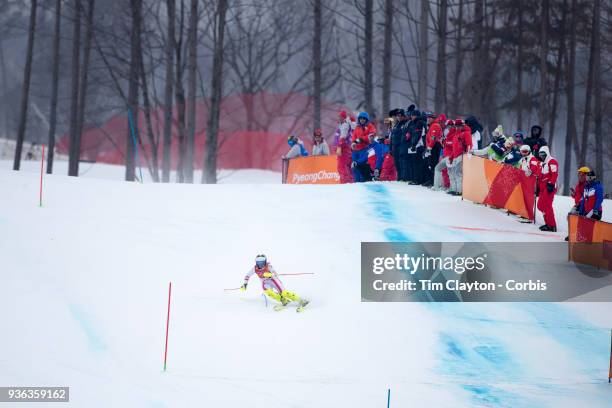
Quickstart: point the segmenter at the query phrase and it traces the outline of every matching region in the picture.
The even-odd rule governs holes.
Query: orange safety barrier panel
[[[523,171],[514,167],[472,155],[463,155],[463,198],[477,203],[486,204],[498,208],[503,208],[507,210],[530,220],[535,220],[535,194],[536,176],[527,177]]]
[[[329,156],[317,156],[293,158],[288,161],[286,175],[282,175],[286,184],[340,184],[340,179],[337,167],[337,156],[331,155]]]
[[[594,220],[590,218],[577,215],[568,215],[569,259],[577,263],[590,265],[601,268],[612,270],[612,223]]]

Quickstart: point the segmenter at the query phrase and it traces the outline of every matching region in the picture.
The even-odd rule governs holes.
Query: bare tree
[[[373,117],[375,114],[375,110],[373,104],[373,0],[365,0],[365,11],[364,15],[365,35],[364,61],[365,61],[364,69],[365,85],[364,91],[365,105],[365,110]]]
[[[455,70],[453,78],[454,82],[453,86],[452,105],[452,113],[457,115],[459,111],[460,97],[460,78],[462,70],[463,58],[463,0],[459,0],[458,5],[458,15],[455,26],[456,35],[455,40]]]
[[[603,163],[603,128],[602,91],[603,87],[602,78],[601,53],[601,0],[595,0],[593,13],[594,13],[593,22],[593,55],[594,53],[593,67],[594,73],[593,80],[595,92],[594,101],[595,149],[595,164],[596,172],[603,185],[605,173]]]
[[[565,155],[563,165],[563,194],[569,194],[570,170],[572,163],[571,158],[572,146],[576,141],[577,135],[575,113],[575,82],[576,38],[577,6],[577,0],[572,0],[570,13],[571,17],[571,21],[569,25],[570,34],[569,55],[569,60],[567,63],[567,126],[565,144]]]
[[[58,88],[59,88],[60,52],[61,18],[62,0],[56,0],[55,11],[55,19],[53,41],[53,52],[52,63],[53,71],[52,76],[50,109],[48,141],[47,166],[47,173],[52,175],[53,168],[55,145],[55,136],[57,120]]]
[[[33,52],[36,29],[37,10],[38,4],[37,0],[31,0],[30,18],[28,32],[28,39],[26,55],[26,62],[24,68],[24,82],[22,88],[19,125],[17,135],[17,141],[14,159],[13,170],[19,170],[26,128],[28,111],[30,87],[32,67]]]
[[[204,166],[203,179],[203,183],[213,184],[217,182],[217,165],[218,139],[221,99],[223,92],[223,74],[226,16],[228,5],[228,0],[217,0],[217,6],[215,22],[215,32],[213,56],[213,68],[211,84],[212,91],[211,98],[211,102],[208,119],[208,127],[206,135],[206,160]]]
[[[194,168],[193,161],[195,142],[196,112],[196,101],[197,57],[197,36],[199,19],[198,12],[198,0],[191,0],[189,28],[188,29],[188,42],[189,46],[188,59],[188,94],[187,117],[187,136],[184,163],[184,181],[188,183],[193,183],[193,172]]]
[[[130,53],[128,89],[128,116],[132,118],[132,124],[128,119],[126,143],[126,171],[125,175],[126,181],[134,181],[136,177],[135,172],[135,149],[137,148],[135,140],[139,140],[138,131],[138,117],[139,105],[138,100],[140,56],[142,19],[142,0],[130,0],[131,18]]]
[[[322,33],[322,7],[321,0],[314,0],[314,23],[313,48],[312,52],[313,56],[313,74],[314,78],[313,83],[314,128],[320,128],[321,124],[322,73],[321,41]]]
[[[78,171],[80,155],[80,145],[79,141],[80,137],[79,130],[79,87],[80,75],[81,21],[81,0],[75,0],[73,7],[74,14],[73,21],[72,58],[71,78],[72,76],[71,88],[70,123],[69,157],[68,176],[78,177]]]
[[[523,117],[523,108],[522,104],[523,98],[523,66],[524,62],[523,57],[523,9],[522,0],[518,0],[517,3],[517,28],[518,32],[516,69],[517,73],[517,87],[516,96],[517,118],[517,129],[522,129]]]
[[[447,89],[446,60],[447,23],[447,18],[448,0],[441,0],[439,5],[438,14],[438,41],[437,50],[436,73],[435,95],[435,99],[434,103],[436,112],[444,112],[446,108]]]
[[[175,97],[177,110],[179,157],[177,168],[177,181],[182,184],[185,180],[184,173],[185,153],[186,149],[185,130],[185,117],[186,113],[185,96],[183,80],[184,74],[183,48],[184,28],[184,19],[185,15],[184,6],[184,0],[180,0],[180,6],[179,27],[175,50],[176,55],[175,62],[175,68],[176,74],[174,87],[175,89]]]
[[[167,32],[165,50],[166,75],[165,80],[164,109],[163,151],[162,174],[162,181],[168,183],[170,178],[172,133],[173,101],[174,62],[175,38],[175,7],[176,9],[175,0],[166,0],[167,12]]]
[[[421,0],[420,22],[419,45],[419,88],[418,105],[423,109],[425,109],[427,104],[428,78],[428,43],[429,21],[429,0]]]
[[[386,115],[390,111],[391,89],[391,78],[393,62],[392,59],[393,54],[392,49],[393,23],[394,5],[392,0],[385,0],[385,11],[383,57],[383,76],[382,99],[382,115]]]

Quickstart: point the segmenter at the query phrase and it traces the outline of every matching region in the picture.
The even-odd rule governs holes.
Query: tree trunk
[[[75,0],[74,7],[73,34],[72,52],[71,83],[70,129],[69,148],[69,158],[68,175],[78,177],[78,165],[80,157],[80,150],[76,150],[77,146],[78,131],[79,95],[80,65],[80,50],[81,46],[80,42],[81,28],[81,0]]]
[[[26,61],[24,69],[24,80],[22,90],[19,125],[17,135],[17,141],[14,159],[13,170],[19,170],[20,166],[23,144],[25,137],[29,100],[29,96],[33,55],[33,51],[36,29],[37,7],[37,0],[31,0],[31,5],[26,56]]]
[[[590,53],[589,57],[585,99],[583,121],[581,140],[579,148],[579,157],[577,160],[579,166],[585,165],[587,162],[588,141],[591,121],[591,110],[594,78],[595,50],[596,33],[594,28],[596,23],[595,18],[595,14],[594,12],[591,33]]]
[[[485,63],[483,60],[483,48],[484,26],[484,15],[483,0],[475,0],[474,19],[474,40],[472,58],[472,78],[470,82],[469,103],[470,109],[472,113],[478,116],[482,116],[481,107],[482,97],[483,93],[482,86],[484,78],[483,72]]]
[[[573,144],[576,140],[575,103],[575,69],[576,27],[577,19],[576,15],[577,9],[577,0],[572,0],[571,13],[571,21],[569,25],[570,33],[569,58],[567,69],[567,129],[565,143],[565,152],[564,161],[562,165],[563,169],[563,195],[569,194],[570,176],[570,170],[572,167],[571,154]]]
[[[460,96],[460,79],[463,61],[462,39],[463,27],[463,0],[459,0],[458,7],[458,15],[456,28],[455,49],[455,66],[453,90],[453,102],[452,112],[455,116],[459,114]]]
[[[365,79],[365,109],[370,115],[372,119],[375,115],[373,103],[373,26],[373,0],[365,0],[365,42],[364,57],[365,65],[364,69]]]
[[[542,0],[542,18],[540,38],[541,47],[540,54],[540,83],[539,106],[539,118],[540,124],[544,129],[546,126],[548,105],[547,100],[548,86],[547,88],[548,65],[547,61],[548,55],[548,35],[549,13],[549,0]]]
[[[55,142],[55,136],[57,120],[58,88],[59,90],[59,68],[61,24],[61,14],[62,0],[56,0],[55,13],[55,19],[53,43],[53,50],[52,63],[53,71],[52,76],[49,125],[47,157],[47,167],[46,172],[52,175],[53,169]]]
[[[4,48],[2,43],[2,39],[0,39],[0,67],[2,79],[2,95],[6,98],[8,91],[8,85],[6,64],[5,59],[4,52]],[[5,103],[3,111],[4,121],[4,137],[9,138],[9,104]]]
[[[383,76],[382,99],[382,116],[387,115],[390,110],[391,90],[392,58],[392,46],[393,24],[393,13],[394,9],[393,0],[385,0],[385,14],[383,56]]]
[[[565,58],[566,46],[566,42],[564,37],[560,36],[559,50],[556,63],[556,69],[553,93],[553,100],[551,108],[549,138],[548,143],[552,148],[554,139],[556,122],[557,110],[560,92],[561,80],[563,72],[563,62]],[[560,32],[564,33],[565,31],[567,15],[567,0],[564,0],[562,7],[562,15],[559,30]]]
[[[151,163],[148,163],[149,171],[154,182],[159,182],[158,155],[158,150],[159,144],[153,128],[151,114],[151,105],[145,68],[143,52],[141,46],[139,59],[140,65],[139,70],[143,101],[144,112],[147,130],[147,136],[151,152]]]
[[[447,93],[446,84],[447,80],[446,69],[446,56],[447,18],[448,0],[441,0],[439,5],[438,16],[438,43],[437,50],[436,73],[435,106],[435,112],[446,112],[446,97]]]
[[[183,80],[183,60],[182,53],[184,29],[184,1],[181,0],[180,7],[179,34],[179,38],[176,44],[176,70],[175,93],[177,112],[178,131],[179,157],[177,167],[177,181],[181,183],[185,182],[184,178],[185,144],[185,100]]]
[[[517,101],[517,130],[521,130],[523,122],[522,92],[523,78],[523,45],[522,41],[523,25],[523,19],[522,0],[518,0],[518,38],[517,61],[516,60],[517,68],[517,92],[516,97]]]
[[[191,0],[189,29],[188,36],[189,51],[188,58],[188,95],[187,118],[187,137],[185,153],[184,170],[184,174],[185,182],[189,183],[193,183],[193,173],[194,169],[193,160],[195,144],[196,112],[196,94],[197,64],[197,36],[199,19],[198,12],[198,0]]]
[[[208,129],[206,135],[206,157],[203,183],[213,184],[217,182],[217,166],[218,138],[220,115],[221,100],[223,92],[223,71],[224,49],[224,43],[226,19],[226,14],[228,6],[228,0],[217,0],[216,30],[213,60],[213,73],[211,83],[212,94],[211,95],[211,107],[208,119]]]
[[[419,108],[423,110],[426,109],[427,102],[428,60],[428,42],[429,20],[429,0],[421,0],[420,24],[419,47],[419,97],[418,102]]]
[[[82,131],[84,126],[88,80],[93,29],[93,19],[95,3],[95,0],[88,0],[88,7],[86,19],[86,28],[83,53],[83,64],[79,71],[81,76],[79,80],[78,107],[76,137],[74,143],[74,151],[78,153],[77,159],[74,163],[76,167],[75,176],[78,176],[82,135]]]
[[[171,155],[172,131],[172,119],[173,113],[172,111],[174,71],[173,73],[174,63],[175,35],[175,0],[168,0],[166,1],[168,19],[167,36],[165,48],[166,67],[164,107],[163,154],[162,173],[162,181],[166,183],[170,181]]]
[[[126,151],[126,181],[135,181],[135,149],[139,139],[138,132],[138,120],[139,112],[138,99],[140,58],[141,36],[142,6],[142,0],[130,0],[132,21],[130,45],[131,49],[129,73],[128,104],[128,115],[132,117],[133,122],[130,126],[129,119],[127,126]]]
[[[604,184],[603,149],[603,133],[602,123],[603,119],[602,102],[602,90],[603,86],[602,79],[601,54],[601,26],[600,22],[601,16],[601,0],[595,0],[594,7],[593,43],[594,65],[593,85],[595,90],[594,101],[595,149],[595,165],[596,173],[603,186]]]
[[[321,109],[322,87],[322,61],[321,52],[322,8],[321,0],[314,0],[314,17],[313,54],[313,71],[314,76],[313,91],[313,100],[314,110],[313,114],[314,118],[314,128],[316,129],[321,127]]]

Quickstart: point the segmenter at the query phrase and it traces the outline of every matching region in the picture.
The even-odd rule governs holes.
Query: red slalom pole
[[[39,201],[39,206],[42,207],[43,193],[43,173],[45,153],[45,146],[46,145],[42,144],[42,155],[41,159],[40,176],[40,180]]]
[[[168,344],[169,324],[170,313],[171,295],[171,282],[169,282],[168,306],[167,315],[166,338],[165,341],[164,366],[164,372],[166,371],[167,355]]]

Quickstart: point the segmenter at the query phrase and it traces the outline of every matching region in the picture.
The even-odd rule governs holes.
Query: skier
[[[541,161],[541,167],[539,183],[536,191],[540,193],[537,203],[537,207],[543,214],[545,224],[538,228],[542,231],[556,232],[556,224],[553,206],[553,202],[557,188],[556,183],[558,176],[558,163],[556,159],[551,156],[548,146],[544,146],[539,148],[538,155]]]
[[[281,303],[275,306],[275,310],[281,310],[292,301],[298,302],[297,312],[301,312],[309,302],[308,300],[301,298],[293,292],[288,291],[284,289],[282,283],[279,278],[271,263],[268,262],[267,258],[264,254],[256,255],[255,261],[255,265],[249,270],[244,279],[244,282],[240,289],[242,291],[246,291],[249,280],[252,275],[257,274],[261,281],[263,290],[265,295]]]

